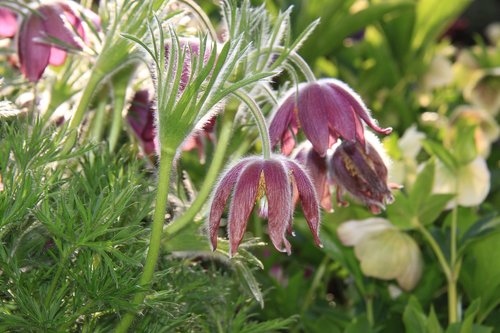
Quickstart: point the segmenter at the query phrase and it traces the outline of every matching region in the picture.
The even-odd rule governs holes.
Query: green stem
[[[321,262],[320,265],[316,271],[313,280],[309,289],[305,297],[301,310],[301,314],[304,314],[313,301],[316,290],[320,284],[322,279],[324,275],[329,261],[329,257],[325,256]]]
[[[440,247],[428,230],[422,225],[419,222],[417,225],[418,230],[421,232],[424,237],[428,242],[437,257],[443,271],[448,281],[450,279],[451,275],[451,270],[449,265]]]
[[[175,155],[175,151],[162,150],[160,158],[158,185],[154,215],[148,251],[145,264],[142,275],[140,279],[140,285],[146,289],[150,286],[160,250],[162,231],[165,220],[165,213],[167,206],[171,172]],[[129,311],[121,320],[115,330],[116,333],[122,333],[127,332],[135,317],[135,313]],[[133,305],[139,305],[145,300],[146,292],[139,292],[134,296]]]
[[[452,212],[451,229],[451,246],[450,250],[451,256],[451,272],[450,277],[448,280],[448,299],[449,321],[449,325],[458,321],[458,307],[457,286],[457,282],[458,278],[459,270],[456,270],[457,266],[459,269],[461,265],[457,265],[457,234],[458,212],[458,205],[455,205]]]
[[[122,129],[122,113],[124,108],[126,96],[125,91],[122,93],[115,92],[114,97],[114,105],[112,121],[111,128],[108,139],[109,139],[109,152],[113,152],[115,148]]]
[[[97,143],[102,139],[102,134],[104,130],[105,111],[106,109],[107,97],[105,94],[104,96],[100,96],[94,116],[94,118],[92,121],[92,125],[90,129],[92,139]]]
[[[289,59],[299,68],[304,75],[307,81],[310,82],[314,82],[317,80],[314,74],[311,69],[307,63],[298,53],[294,52],[289,52],[288,54]],[[270,51],[277,53],[284,53],[288,52],[284,47],[275,47]],[[271,66],[270,70],[272,70],[279,66],[279,63],[274,64],[276,65]],[[263,50],[260,52],[264,52],[267,50]]]
[[[196,214],[198,214],[206,200],[209,196],[211,192],[220,170],[223,166],[225,154],[229,143],[233,125],[233,121],[228,119],[228,122],[223,122],[217,145],[209,168],[204,180],[196,197],[189,207],[180,217],[169,223],[165,229],[165,233],[171,236],[177,233],[195,218]]]
[[[255,119],[261,137],[262,145],[262,150],[264,159],[269,159],[271,154],[271,149],[269,133],[267,128],[265,119],[259,107],[255,101],[247,94],[240,90],[232,93],[237,97],[244,103],[247,105],[252,114]]]
[[[92,71],[90,78],[87,83],[81,97],[77,108],[72,118],[68,127],[69,133],[65,143],[64,144],[62,151],[63,154],[69,152],[73,147],[76,141],[77,137],[77,129],[81,123],[84,115],[88,108],[92,100],[92,98],[98,86],[103,79],[103,75],[96,71]]]
[[[374,323],[373,301],[373,297],[371,296],[366,296],[365,299],[367,315],[367,318],[370,325],[371,326],[373,327]]]

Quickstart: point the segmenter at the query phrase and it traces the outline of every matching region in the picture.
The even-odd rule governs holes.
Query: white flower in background
[[[423,76],[422,81],[422,86],[425,91],[427,91],[446,86],[451,83],[453,79],[453,75],[452,64],[448,58],[442,54],[436,54],[432,60],[429,66],[427,73]]]
[[[477,151],[479,155],[486,158],[490,153],[491,144],[498,140],[500,133],[500,128],[494,118],[487,112],[475,106],[461,105],[455,109],[450,117],[450,121],[452,125],[462,122],[467,124],[476,126],[474,136]]]
[[[497,67],[482,73],[476,80],[472,80],[472,84],[468,85],[464,92],[464,97],[472,103],[487,111],[495,117],[500,111],[500,67]]]
[[[495,22],[488,25],[485,30],[487,38],[492,43],[490,44],[499,45],[500,43],[500,22]]]
[[[339,238],[344,245],[349,246],[354,246],[355,254],[361,264],[361,271],[367,276],[387,280],[396,279],[400,287],[407,291],[412,290],[416,285],[420,279],[422,273],[423,263],[421,252],[416,242],[410,236],[394,227],[388,220],[381,218],[370,218],[360,221],[352,220],[341,224],[337,230]]]
[[[440,194],[456,194],[456,197],[450,201],[449,208],[454,207],[456,204],[467,207],[476,206],[483,202],[488,194],[490,189],[490,172],[487,166],[485,159],[481,157],[478,157],[468,164],[460,167],[455,174],[448,169],[443,163],[438,160],[436,164],[433,192]]]
[[[422,147],[421,141],[425,138],[425,134],[418,131],[415,125],[413,125],[407,129],[403,135],[398,141],[398,147],[401,154],[398,159],[394,158],[390,167],[389,174],[389,180],[394,183],[401,184],[405,186],[411,186],[414,182],[416,177],[418,164],[416,158]]]

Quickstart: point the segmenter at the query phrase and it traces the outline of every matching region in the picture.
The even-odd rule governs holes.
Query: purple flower
[[[301,163],[305,167],[313,182],[322,207],[329,212],[333,212],[331,197],[330,187],[328,183],[328,173],[326,159],[325,157],[321,157],[312,147],[308,142],[306,145],[301,145],[295,157],[295,159]]]
[[[73,48],[82,49],[82,47],[70,24],[70,20],[77,31],[82,31],[81,26],[82,22],[71,9],[69,6],[56,2],[49,4],[40,6],[35,13],[30,13],[23,22],[19,31],[18,44],[18,53],[21,71],[30,81],[35,82],[40,79],[45,69],[49,64],[57,66],[64,63],[66,56],[66,51],[59,45],[50,45],[49,39],[53,38]]]
[[[369,111],[361,99],[347,84],[335,79],[321,79],[317,81],[299,85],[298,95],[293,88],[279,106],[275,113],[269,128],[272,147],[276,146],[281,140],[283,153],[289,155],[295,145],[295,136],[300,126],[303,130],[305,135],[312,144],[314,148],[321,156],[325,156],[328,149],[336,142],[339,137],[347,141],[365,143],[364,125],[362,121],[378,133],[388,134],[393,130],[389,128],[381,128],[377,126],[374,119],[370,116]]]
[[[154,119],[154,110],[152,106],[152,103],[149,98],[149,92],[146,90],[139,90],[134,96],[127,114],[127,119],[132,129],[138,138],[142,146],[145,155],[150,157],[154,156],[156,149]]]
[[[212,197],[208,226],[211,243],[213,249],[217,248],[217,237],[219,224],[228,199],[232,192],[232,198],[229,209],[228,224],[228,230],[230,246],[230,255],[234,255],[242,239],[247,226],[247,222],[256,202],[267,200],[268,231],[272,242],[276,249],[282,252],[291,253],[290,244],[286,238],[286,230],[291,231],[293,207],[293,186],[297,188],[305,217],[317,245],[321,244],[318,234],[320,221],[318,200],[312,183],[308,176],[298,163],[287,158],[275,155],[270,160],[265,160],[259,157],[250,157],[242,160],[225,172],[215,190]]]
[[[9,10],[9,9],[2,7],[0,7],[0,37],[3,38],[9,38],[14,37],[17,31],[17,21],[16,14]]]
[[[337,198],[339,205],[345,205],[349,204],[341,199],[345,190],[364,203],[369,207],[372,213],[377,214],[381,212],[381,209],[385,209],[385,203],[392,203],[394,199],[391,192],[390,188],[395,186],[389,186],[387,181],[388,175],[388,171],[383,159],[376,150],[373,145],[367,142],[365,146],[361,145],[359,142],[343,141],[336,149],[329,161],[329,166],[332,172],[332,178],[337,187]]]

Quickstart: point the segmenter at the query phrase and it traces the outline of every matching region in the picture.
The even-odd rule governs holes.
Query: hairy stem
[[[162,231],[165,220],[165,213],[167,206],[168,195],[170,182],[170,177],[173,165],[175,155],[175,151],[170,151],[162,150],[160,158],[160,162],[158,180],[158,187],[153,221],[148,251],[142,275],[140,279],[140,285],[146,289],[150,286],[160,251]],[[127,312],[116,328],[115,332],[120,333],[127,332],[135,317],[135,313]],[[140,292],[135,295],[132,304],[139,305],[145,300],[146,292]]]
[[[265,159],[269,159],[271,154],[271,149],[269,133],[267,127],[265,119],[259,107],[252,97],[240,90],[232,93],[237,97],[244,103],[247,105],[253,116],[255,120],[261,137],[262,145],[262,152]]]
[[[449,280],[451,276],[451,270],[449,265],[439,245],[434,238],[430,233],[424,226],[419,223],[417,225],[419,231],[420,231],[431,247],[435,254],[447,279]]]
[[[219,173],[225,160],[224,158],[226,153],[232,131],[233,121],[228,119],[229,120],[223,123],[216,148],[211,163],[204,180],[196,197],[189,207],[181,216],[170,223],[165,229],[165,233],[171,236],[183,229],[186,225],[192,221],[198,213],[209,196]]]
[[[458,213],[458,205],[455,205],[452,212],[451,227],[451,240],[450,244],[451,268],[451,272],[450,276],[448,280],[448,299],[449,321],[449,325],[458,321],[458,308],[457,285],[457,281],[459,273],[459,269],[457,270],[457,233]],[[459,264],[458,268],[460,268]]]
[[[191,10],[198,18],[209,32],[210,36],[213,41],[217,41],[218,40],[216,31],[211,22],[209,18],[203,10],[195,1],[189,0],[180,0],[178,1],[182,3],[189,7]]]
[[[126,96],[125,90],[121,91],[115,91],[114,95],[113,112],[111,128],[108,139],[109,141],[109,152],[113,152],[115,148],[122,129],[122,113],[124,108]]]

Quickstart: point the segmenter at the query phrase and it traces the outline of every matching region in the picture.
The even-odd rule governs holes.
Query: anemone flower
[[[3,38],[10,38],[14,37],[17,31],[18,26],[17,25],[17,21],[16,14],[9,10],[9,9],[2,7],[0,7],[0,37]]]
[[[40,79],[45,69],[49,64],[57,66],[64,63],[66,56],[66,49],[71,48],[81,50],[82,46],[70,25],[69,21],[73,21],[73,26],[78,30],[82,23],[69,6],[65,6],[57,2],[39,6],[36,11],[29,14],[23,22],[19,31],[18,44],[18,53],[21,71],[30,81],[35,82]],[[58,41],[57,45],[50,45],[50,39],[54,39]]]
[[[307,174],[297,162],[274,154],[271,159],[264,159],[260,157],[249,157],[240,161],[225,172],[213,193],[211,200],[208,227],[212,249],[217,248],[218,227],[228,199],[232,192],[232,198],[229,209],[228,226],[228,231],[230,246],[230,255],[234,255],[242,239],[247,226],[248,219],[256,202],[267,201],[266,213],[269,225],[268,230],[272,243],[278,251],[291,253],[291,247],[286,237],[286,232],[291,230],[293,207],[293,185],[297,189],[305,217],[317,245],[321,244],[319,237],[319,206],[313,184]]]
[[[368,206],[372,213],[376,214],[380,213],[382,209],[385,209],[385,204],[392,203],[394,199],[390,188],[399,188],[399,186],[388,183],[388,170],[386,164],[387,163],[372,144],[367,142],[365,147],[358,142],[343,141],[335,150],[332,156],[329,160],[329,166],[332,172],[332,179],[337,188],[337,200],[340,205],[347,205],[347,202],[342,200],[342,195],[345,190]]]
[[[306,137],[320,156],[325,156],[328,149],[340,138],[346,141],[365,143],[364,127],[363,122],[377,132],[383,134],[389,134],[393,129],[378,127],[375,121],[370,115],[369,111],[359,96],[345,83],[335,79],[321,79],[314,82],[299,85],[298,89],[292,89],[279,105],[274,115],[269,128],[272,147],[276,146],[281,141],[281,150],[285,155],[289,155],[295,145],[295,137],[298,132],[298,128],[301,127]]]

